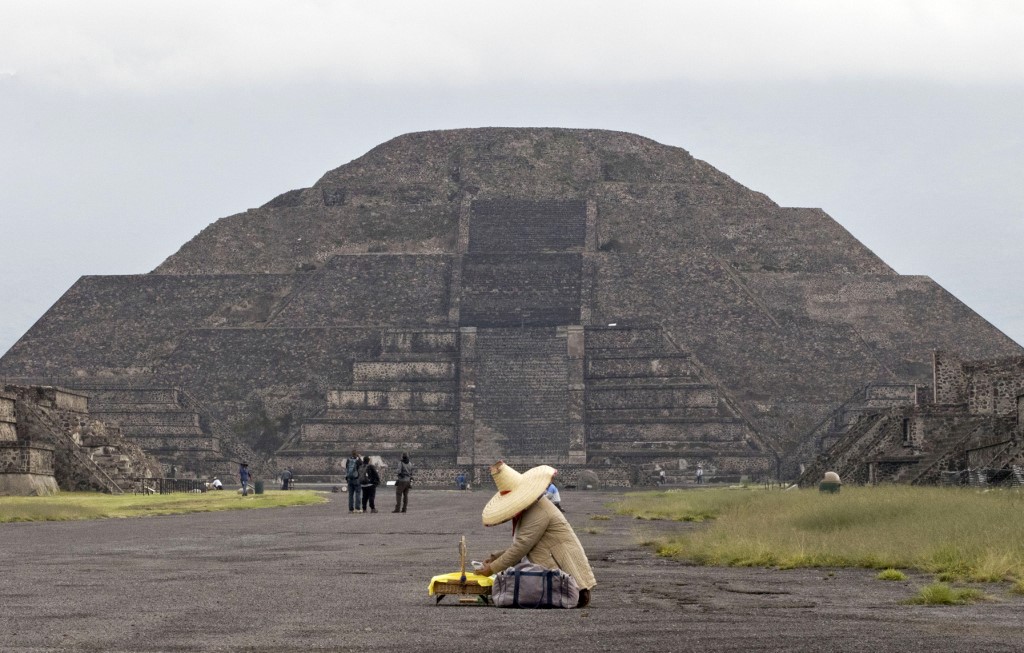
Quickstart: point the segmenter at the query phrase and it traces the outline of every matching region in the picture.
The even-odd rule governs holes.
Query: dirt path
[[[780,650],[805,651],[1024,651],[1023,597],[1007,595],[1007,586],[986,586],[998,600],[964,607],[911,607],[898,604],[932,579],[921,575],[904,582],[882,582],[867,571],[724,569],[696,567],[658,559],[635,544],[645,530],[688,527],[683,524],[650,524],[619,516],[603,522],[590,517],[611,514],[603,505],[615,495],[565,492],[562,500],[592,560],[599,583],[590,609],[565,611],[518,611],[435,603],[425,592],[429,576],[456,570],[458,536],[466,534],[473,559],[505,545],[510,537],[508,525],[484,529],[478,518],[489,493],[413,492],[410,514],[391,514],[388,494],[382,491],[378,515],[349,514],[343,500],[310,507],[72,523],[0,524],[0,650],[151,651],[305,651],[309,650],[442,651],[737,651]]]

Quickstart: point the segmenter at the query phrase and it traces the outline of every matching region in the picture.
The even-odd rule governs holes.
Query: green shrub
[[[889,581],[902,581],[907,579],[906,575],[900,570],[892,568],[889,568],[884,570],[877,575],[877,579]]]
[[[916,596],[903,602],[910,605],[962,605],[985,599],[986,595],[982,591],[971,588],[954,588],[945,583],[935,583],[922,588]]]

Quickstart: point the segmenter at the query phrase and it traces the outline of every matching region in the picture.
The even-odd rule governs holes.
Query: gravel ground
[[[915,575],[905,582],[882,582],[867,570],[776,570],[704,568],[659,559],[635,543],[652,532],[695,526],[637,521],[622,516],[600,521],[613,494],[563,491],[563,504],[593,563],[598,582],[589,609],[534,612],[458,605],[449,598],[437,606],[425,590],[430,576],[457,570],[459,536],[466,534],[471,558],[479,559],[510,541],[509,525],[484,529],[478,516],[490,492],[412,491],[410,513],[392,515],[389,491],[381,489],[378,514],[348,514],[344,493],[319,506],[71,523],[0,524],[0,651],[306,651],[310,650],[521,651],[540,647],[548,651],[871,651],[1024,651],[1023,597],[1010,595],[1006,584],[982,586],[994,599],[969,607],[917,607],[898,604],[932,579]]]

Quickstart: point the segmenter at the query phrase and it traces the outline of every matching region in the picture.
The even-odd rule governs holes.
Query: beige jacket
[[[489,564],[493,570],[500,571],[519,563],[525,555],[529,561],[551,569],[561,569],[573,577],[581,589],[590,589],[597,584],[582,545],[561,511],[545,497],[541,498],[524,511],[517,526],[512,546],[502,552],[497,552],[497,558]]]

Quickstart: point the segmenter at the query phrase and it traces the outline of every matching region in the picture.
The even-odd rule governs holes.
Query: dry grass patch
[[[889,486],[881,487],[844,487],[840,494],[826,494],[811,490],[792,491],[734,490],[677,491],[630,494],[613,506],[617,512],[642,518],[687,521],[714,520],[708,528],[667,538],[657,546],[661,555],[688,559],[702,564],[727,566],[804,567],[848,567],[917,569],[955,580],[979,581],[1024,580],[1024,520],[1014,518],[1024,510],[1024,495],[1015,491],[978,492],[964,489]]]

